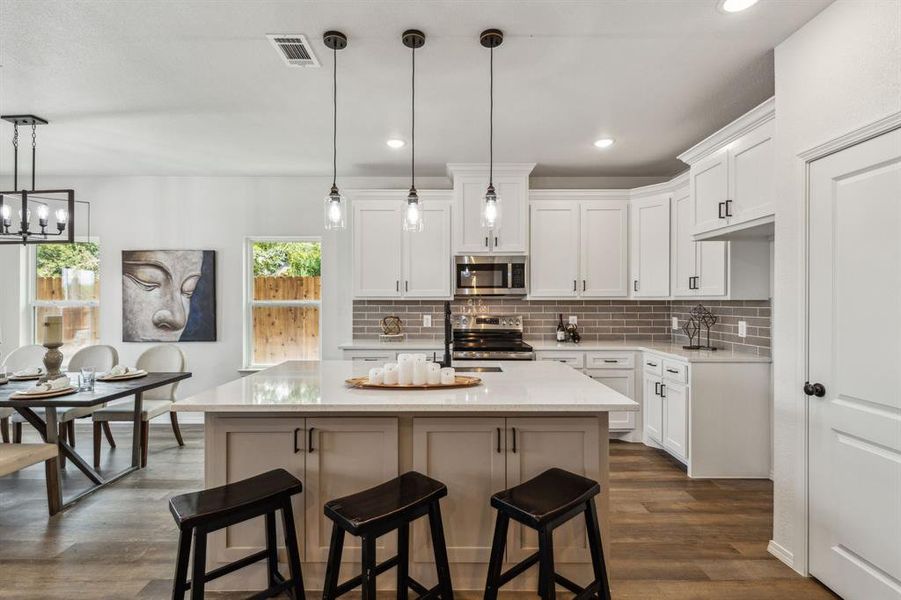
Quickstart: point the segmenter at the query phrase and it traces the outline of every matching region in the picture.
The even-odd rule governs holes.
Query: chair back
[[[136,363],[136,367],[150,372],[185,372],[187,368],[187,362],[184,353],[178,346],[170,344],[164,344],[151,347],[139,356]],[[151,399],[166,399],[174,402],[176,398],[176,392],[179,382],[154,389],[144,393],[144,398]]]
[[[93,367],[97,373],[108,371],[114,366],[118,364],[118,352],[114,347],[107,345],[91,345],[83,348],[77,351],[70,359],[68,365],[68,371],[73,372],[77,372],[86,367]]]
[[[43,345],[33,344],[18,347],[10,353],[2,363],[6,368],[9,374],[28,368],[43,367],[43,358],[47,350]]]

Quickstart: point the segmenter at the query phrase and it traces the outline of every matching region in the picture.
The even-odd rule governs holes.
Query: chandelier
[[[48,120],[32,115],[3,115],[0,119],[13,123],[13,151],[14,159],[12,191],[0,191],[0,244],[24,244],[71,243],[75,241],[74,230],[75,226],[74,219],[75,208],[74,189],[62,189],[37,190],[35,184],[36,148],[36,126],[48,124]],[[32,157],[31,190],[19,189],[18,174],[19,126],[31,126]]]

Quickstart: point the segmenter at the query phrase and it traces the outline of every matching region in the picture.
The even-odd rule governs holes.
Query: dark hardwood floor
[[[691,481],[672,459],[642,445],[615,443],[611,445],[611,472],[613,556],[610,565],[615,600],[774,600],[832,599],[836,597],[815,581],[800,577],[765,551],[771,534],[772,486],[769,481]],[[73,508],[51,519],[47,516],[41,465],[0,479],[0,598],[43,599],[168,598],[178,534],[165,502],[170,495],[202,487],[202,429],[198,426],[183,426],[187,447],[179,449],[165,420],[151,427],[149,467],[86,499]],[[119,448],[111,455],[104,444],[103,469],[116,469],[130,459],[129,436],[124,427],[114,425]],[[90,426],[78,425],[78,449],[90,457]],[[81,478],[70,466],[66,482],[70,491],[81,485]],[[468,600],[481,597],[478,593],[460,593],[457,598]],[[229,594],[210,598],[236,598],[246,596]]]

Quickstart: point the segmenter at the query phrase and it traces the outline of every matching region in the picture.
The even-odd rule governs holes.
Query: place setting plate
[[[21,399],[43,399],[66,395],[77,392],[79,388],[70,385],[65,388],[63,388],[37,393],[29,393],[19,390],[10,394],[10,398]]]
[[[36,374],[34,375],[24,375],[20,376],[10,375],[8,378],[9,381],[31,381],[40,379],[44,374]]]
[[[464,376],[456,375],[454,383],[448,384],[423,384],[419,385],[409,384],[370,384],[367,376],[356,377],[345,380],[350,387],[358,389],[404,390],[452,389],[457,388],[473,387],[481,384],[482,380],[478,377]]]
[[[116,376],[97,376],[96,381],[109,382],[121,381],[135,379],[145,377],[149,374],[147,371],[138,371],[134,372]]]

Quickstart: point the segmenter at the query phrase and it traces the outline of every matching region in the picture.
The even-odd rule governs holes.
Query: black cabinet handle
[[[300,450],[298,443],[298,433],[302,430],[299,428],[295,428],[294,431],[293,439],[294,445],[294,453],[297,454]]]
[[[495,236],[494,239],[494,247],[496,248],[498,245],[498,236]]]
[[[655,363],[649,362],[646,362],[647,367],[648,366],[655,367],[659,366]]]
[[[573,292],[576,292],[577,290],[577,280],[573,280]]]
[[[502,430],[499,426],[497,429],[497,453],[499,454],[502,452],[501,445]]]
[[[487,235],[485,238],[485,247],[487,248],[489,245],[489,238]]]
[[[407,279],[405,282],[405,291],[408,292],[409,290],[409,283]]]
[[[688,287],[690,290],[693,289],[693,277],[689,277],[689,283]]]
[[[514,427],[510,429],[512,429],[512,451],[513,453],[517,453],[517,445],[516,428]]]
[[[399,280],[396,280],[396,291],[399,292]]]
[[[725,202],[725,216],[727,217],[731,217],[734,215],[731,213],[730,206],[733,200],[728,200],[726,201]]]
[[[618,363],[618,360],[616,359],[604,359],[604,362],[607,363]]]
[[[660,394],[661,398],[666,398],[665,392],[665,388],[666,388],[665,384],[661,383],[660,388]]]
[[[719,203],[718,204],[718,218],[722,219],[725,218],[724,214],[725,202],[721,202]]]
[[[660,386],[660,382],[655,382],[655,395],[660,395],[659,386]]]
[[[633,291],[637,292],[639,283],[638,280],[634,280],[633,285]]]
[[[583,279],[583,283],[582,290],[584,293],[586,290],[586,280]]]
[[[313,433],[315,429],[314,427],[310,427],[308,431],[308,444],[307,446],[309,454],[314,452],[313,441]]]
[[[679,374],[679,371],[677,370],[667,368],[666,371],[670,373],[677,374]]]

